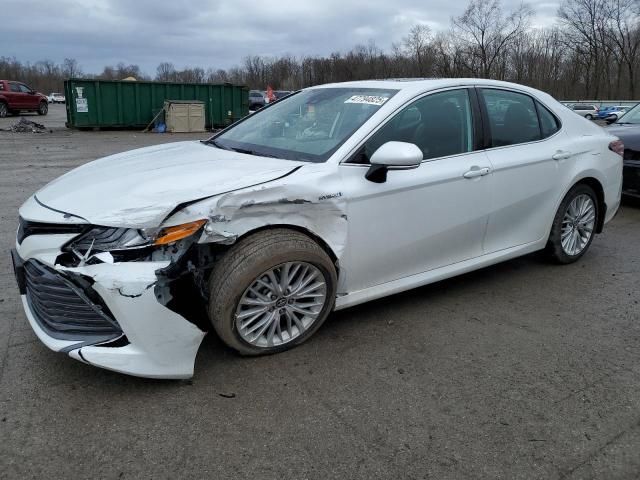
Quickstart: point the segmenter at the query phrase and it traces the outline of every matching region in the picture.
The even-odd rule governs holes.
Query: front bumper
[[[623,165],[623,194],[636,197],[640,197],[640,160],[624,160]]]
[[[105,263],[69,268],[54,263],[63,244],[76,235],[33,235],[24,238],[12,253],[13,263],[25,313],[32,328],[40,340],[50,349],[67,354],[73,358],[92,365],[131,375],[154,378],[190,378],[193,374],[196,354],[205,333],[195,325],[162,304],[156,296],[155,287],[158,280],[155,271],[167,267],[168,261]],[[25,269],[25,262],[41,266],[53,275],[69,280],[82,280],[79,293],[87,293],[96,301],[86,300],[92,304],[99,303],[114,321],[115,328],[103,330],[98,334],[90,329],[78,328],[87,312],[81,309],[76,316],[74,308],[68,308],[57,299],[44,295],[34,302],[34,294],[30,295],[29,288],[38,288],[29,284]],[[38,301],[55,304],[54,310],[59,316],[60,322],[50,322]]]

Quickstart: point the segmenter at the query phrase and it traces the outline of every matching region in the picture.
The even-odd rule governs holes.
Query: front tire
[[[0,118],[6,118],[9,114],[9,110],[7,104],[3,102],[0,102]]]
[[[47,115],[48,111],[48,103],[44,101],[40,102],[40,103],[37,111],[38,115],[42,116]]]
[[[586,114],[585,117],[588,120],[592,120],[593,118],[594,117],[590,114]]]
[[[232,247],[214,267],[209,282],[209,316],[214,328],[223,342],[243,355],[257,355],[274,353],[286,350],[304,342],[320,328],[333,308],[336,293],[337,277],[334,265],[327,253],[312,239],[297,231],[285,229],[274,229],[256,233],[242,240]]]
[[[546,249],[551,258],[558,263],[563,264],[573,263],[585,254],[590,246],[594,236],[598,218],[600,213],[596,194],[592,188],[585,184],[580,184],[573,187],[567,194],[561,203],[555,216]]]

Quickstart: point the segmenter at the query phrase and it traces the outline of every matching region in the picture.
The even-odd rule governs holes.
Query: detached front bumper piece
[[[60,253],[50,251],[55,236],[35,235],[24,239],[11,254],[16,278],[27,318],[36,335],[47,347],[89,364],[136,376],[155,378],[188,378],[193,375],[195,356],[205,333],[195,325],[162,304],[156,296],[154,287],[157,281],[156,271],[167,266],[168,262],[140,262],[102,263],[71,268],[50,263]],[[61,238],[61,246],[67,238]]]

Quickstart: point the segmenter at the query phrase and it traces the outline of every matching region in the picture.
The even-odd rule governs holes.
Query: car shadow
[[[640,208],[640,197],[635,197],[627,195],[623,195],[622,200],[622,204],[623,206],[627,206],[635,208]]]

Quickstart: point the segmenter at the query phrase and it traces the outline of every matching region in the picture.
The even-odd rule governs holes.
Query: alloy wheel
[[[561,242],[563,250],[567,255],[574,256],[578,255],[586,248],[593,234],[596,218],[596,208],[592,197],[586,194],[580,194],[573,199],[569,204],[563,218],[561,236]]]
[[[309,330],[320,315],[327,299],[327,288],[324,276],[318,268],[308,262],[288,262],[267,270],[252,281],[241,297],[235,312],[235,326],[240,337],[246,342],[254,346],[266,348],[284,345],[296,339]]]
[[[5,103],[1,102],[0,103],[0,118],[4,118],[7,117],[8,113],[8,109]]]

